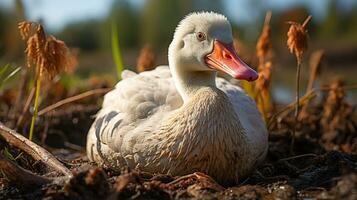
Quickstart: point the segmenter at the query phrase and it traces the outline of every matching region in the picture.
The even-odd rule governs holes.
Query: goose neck
[[[194,95],[195,95],[198,90],[202,88],[216,88],[215,77],[216,79],[216,72],[212,71],[196,71],[186,70],[191,67],[183,66],[178,65],[180,64],[175,64],[174,66],[170,66],[175,85],[177,89],[184,101],[185,102],[186,102]]]

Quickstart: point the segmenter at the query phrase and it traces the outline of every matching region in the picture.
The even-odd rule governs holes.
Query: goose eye
[[[202,32],[199,32],[196,34],[197,40],[202,41],[206,39],[206,35]]]

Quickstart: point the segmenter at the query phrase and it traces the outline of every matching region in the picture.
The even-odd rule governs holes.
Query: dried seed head
[[[264,26],[261,34],[258,40],[256,47],[256,54],[259,59],[262,60],[267,56],[270,49],[271,49],[270,32],[270,25],[269,25],[272,13],[270,11],[266,14]]]
[[[269,62],[265,62],[264,65],[260,65],[258,70],[259,72],[259,77],[257,81],[256,80],[255,89],[256,91],[265,92],[269,92],[270,87],[271,83],[272,67],[272,62],[268,61]]]
[[[31,36],[29,36],[30,28],[31,30],[32,23],[28,22],[23,22],[19,24],[21,35],[26,36],[27,40],[27,46],[25,51],[27,58],[27,63],[30,68],[31,63],[35,64],[37,68],[36,70],[42,75],[44,71],[48,78],[52,78],[56,75],[62,71],[66,70],[66,68],[70,68],[74,67],[77,63],[75,58],[70,51],[63,41],[59,40],[52,36],[46,36],[45,32],[41,24],[37,24],[35,33]],[[27,25],[30,24],[30,26]]]
[[[155,55],[150,45],[146,45],[141,49],[140,54],[137,61],[137,68],[139,72],[141,72],[151,70],[155,68]]]
[[[68,62],[67,58],[68,56],[67,55],[69,51],[63,41],[58,40],[52,36],[49,36],[46,41],[44,48],[43,55],[45,56],[41,59],[43,59],[43,64],[42,62],[41,66],[47,73],[50,77],[54,77],[57,74],[66,69]]]
[[[31,22],[24,21],[19,23],[18,24],[18,28],[20,32],[21,37],[24,41],[27,37],[28,39],[28,37],[30,33],[32,24]]]
[[[254,97],[257,103],[257,106],[263,117],[265,121],[267,121],[269,113],[271,112],[272,107],[270,95],[271,82],[272,68],[272,62],[270,61],[264,61],[266,62],[260,64],[258,69],[259,73],[259,77],[257,81],[256,79],[254,91],[256,92],[255,97]]]
[[[330,90],[327,97],[326,102],[324,106],[324,115],[330,117],[331,117],[333,112],[338,110],[336,108],[343,104],[344,99],[346,94],[343,88],[344,83],[339,79],[336,79],[330,86]]]
[[[297,58],[298,62],[301,62],[303,53],[307,50],[308,46],[308,36],[306,28],[307,23],[311,20],[311,16],[309,16],[302,25],[296,22],[288,22],[290,25],[290,27],[287,34],[288,38],[287,41],[287,45],[291,53],[295,54],[296,58]]]
[[[34,35],[29,38],[28,38],[27,42],[27,46],[25,50],[25,53],[27,57],[27,66],[29,67],[31,66],[31,62],[36,62],[39,53],[38,42],[37,35]]]
[[[321,122],[325,131],[329,132],[345,126],[346,124],[349,120],[346,119],[347,117],[351,112],[351,106],[347,103],[345,99],[346,95],[345,89],[343,88],[344,84],[340,79],[338,79],[331,83],[329,92],[328,93],[327,97],[323,105],[323,111],[322,115]]]
[[[263,28],[263,32],[262,32],[261,36],[260,36],[256,46],[256,53],[258,58],[265,58],[267,55],[271,47],[270,36],[270,28],[271,27],[267,26]]]

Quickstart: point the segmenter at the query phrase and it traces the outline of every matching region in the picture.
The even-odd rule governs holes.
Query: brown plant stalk
[[[40,91],[42,79],[45,78],[52,79],[56,75],[65,70],[72,67],[76,64],[76,59],[72,56],[70,51],[63,41],[57,39],[53,36],[46,34],[42,25],[38,23],[25,21],[19,23],[18,26],[21,36],[23,40],[27,40],[27,44],[25,52],[27,59],[27,63],[28,67],[35,66],[35,78],[36,82],[35,86],[36,88],[35,95],[34,112],[32,117],[30,129],[29,138],[31,140],[33,136],[34,127],[37,116],[39,103]]]
[[[268,118],[268,114],[270,113],[272,105],[271,106],[270,95],[272,68],[272,63],[270,54],[272,50],[270,20],[271,20],[272,12],[270,11],[266,13],[263,29],[256,46],[256,55],[258,59],[259,63],[258,67],[259,77],[255,84],[254,89],[255,93],[254,97],[257,103],[258,107],[263,116],[264,120],[267,122]]]
[[[288,48],[290,51],[290,53],[295,54],[295,56],[297,60],[297,64],[296,85],[296,92],[295,96],[296,102],[294,115],[295,119],[295,123],[294,128],[292,134],[291,148],[291,152],[292,152],[294,145],[296,129],[296,126],[298,122],[299,108],[300,104],[299,103],[299,93],[300,87],[299,87],[301,66],[303,53],[307,50],[308,46],[308,36],[306,26],[311,19],[311,15],[309,15],[302,24],[300,24],[296,22],[288,22],[290,25],[290,27],[287,34],[288,39],[287,40],[287,44]]]
[[[307,86],[305,94],[312,90],[313,88],[313,86],[320,72],[321,65],[324,52],[323,50],[317,50],[312,53],[309,60],[309,69],[310,67],[309,73],[309,77]],[[298,120],[300,121],[304,119],[308,118],[309,114],[308,109],[309,103],[306,103],[306,104],[302,106],[301,110],[299,113]]]

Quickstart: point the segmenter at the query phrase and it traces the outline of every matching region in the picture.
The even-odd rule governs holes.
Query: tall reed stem
[[[37,77],[36,84],[35,100],[34,105],[34,112],[32,116],[30,130],[29,136],[29,140],[32,140],[33,136],[34,128],[38,114],[39,99],[40,95],[41,81],[42,70],[40,68],[39,72],[39,76]]]
[[[297,62],[297,68],[296,79],[296,83],[295,100],[296,100],[294,116],[295,120],[293,121],[295,121],[293,130],[292,135],[291,141],[290,152],[291,153],[293,154],[294,144],[295,143],[296,127],[298,123],[298,118],[300,106],[299,103],[300,105],[299,99],[300,101],[300,83],[299,85],[300,79],[300,75],[301,61],[298,57]]]

